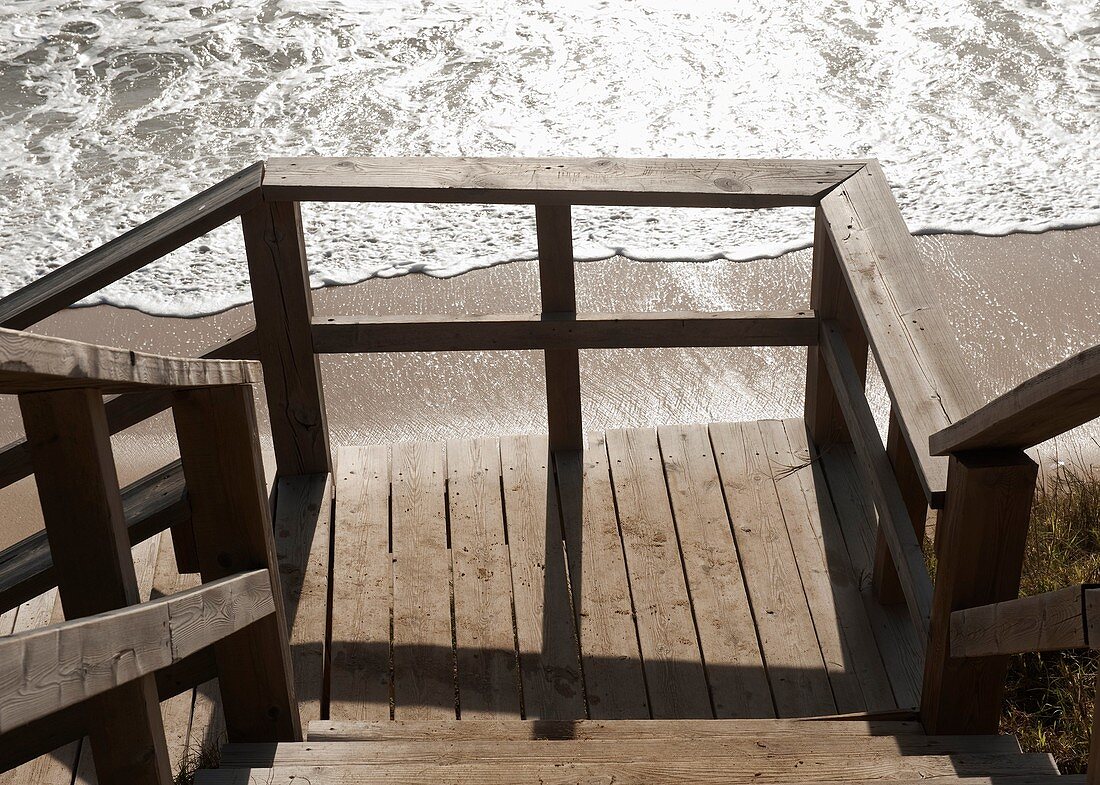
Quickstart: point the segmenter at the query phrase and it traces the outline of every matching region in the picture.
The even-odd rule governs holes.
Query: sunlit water
[[[1100,3],[1093,1],[894,0],[890,2],[619,0],[404,2],[400,0],[143,0],[5,0],[0,11],[0,291],[8,292],[257,159],[282,155],[524,155],[880,158],[912,231],[1003,233],[1100,223]],[[533,211],[527,207],[305,205],[313,283],[321,285],[420,271],[442,276],[534,255]],[[805,209],[756,212],[575,208],[576,245],[581,258],[601,258],[617,253],[640,259],[750,259],[775,255],[809,243],[811,215]],[[232,224],[105,290],[96,300],[163,314],[205,314],[249,299],[239,229]]]

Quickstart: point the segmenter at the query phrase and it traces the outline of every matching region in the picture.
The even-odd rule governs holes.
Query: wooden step
[[[859,720],[769,719],[638,720],[450,720],[398,721],[383,720],[374,722],[321,720],[308,723],[308,741],[459,741],[489,739],[501,741],[519,741],[541,739],[653,739],[742,738],[745,734],[788,735],[797,736],[828,734],[834,736],[886,736],[923,734],[923,727],[916,721]]]

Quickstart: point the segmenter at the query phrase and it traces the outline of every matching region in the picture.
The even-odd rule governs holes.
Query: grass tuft
[[[219,768],[220,762],[220,754],[221,744],[225,741],[224,737],[203,742],[198,748],[189,748],[180,762],[178,771],[174,780],[174,785],[193,785],[196,774],[199,770]]]

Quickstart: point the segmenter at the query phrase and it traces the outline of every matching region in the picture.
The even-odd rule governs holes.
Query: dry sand
[[[1100,340],[1100,227],[992,238],[950,235],[920,237],[917,242],[982,394],[990,399],[1035,373]],[[321,359],[333,445],[537,432],[545,429],[544,379],[540,352],[333,356]],[[800,416],[806,363],[804,348],[582,351],[582,405],[587,429],[660,424]],[[640,263],[617,258],[578,266],[578,307],[583,310],[717,310],[802,308],[808,305],[810,252],[806,250],[776,259],[745,263]],[[538,311],[537,273],[535,263],[514,263],[443,280],[417,275],[316,291],[315,304],[319,315],[520,312]],[[199,319],[155,318],[133,311],[102,306],[67,310],[36,327],[41,332],[112,345],[172,354],[198,355],[252,323],[250,306]],[[162,415],[115,437],[116,460],[124,483],[176,457],[169,416]],[[32,481],[26,480],[0,492],[0,548],[25,536],[41,526]],[[22,436],[17,408],[11,399],[0,402],[0,444]],[[882,385],[874,378],[869,385],[873,408],[881,421],[887,409]],[[1076,434],[1075,445],[1095,444],[1096,423]]]

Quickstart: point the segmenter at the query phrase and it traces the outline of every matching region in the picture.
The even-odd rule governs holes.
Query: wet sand
[[[1100,342],[1100,227],[994,238],[951,235],[919,237],[917,242],[981,393],[988,399],[1083,348]],[[336,445],[540,432],[546,428],[541,352],[330,356],[321,359],[332,444]],[[581,352],[583,411],[586,427],[595,430],[629,426],[801,416],[803,399],[805,348],[594,350]],[[808,306],[810,251],[801,251],[776,259],[745,263],[639,263],[620,258],[578,265],[578,309],[592,311],[789,309]],[[536,263],[513,263],[444,280],[414,275],[316,291],[314,304],[319,315],[518,312],[539,311]],[[38,332],[168,354],[199,355],[252,323],[250,305],[202,319],[161,318],[106,306],[68,310],[35,327]],[[129,482],[176,457],[170,417],[162,415],[114,437],[120,479]],[[41,526],[31,479],[0,491],[0,548],[25,536]],[[0,400],[0,444],[22,436],[14,400]],[[1093,422],[1062,443],[1070,450],[1095,448],[1098,430]],[[868,389],[876,415],[884,422],[887,404],[880,381],[871,379]]]

